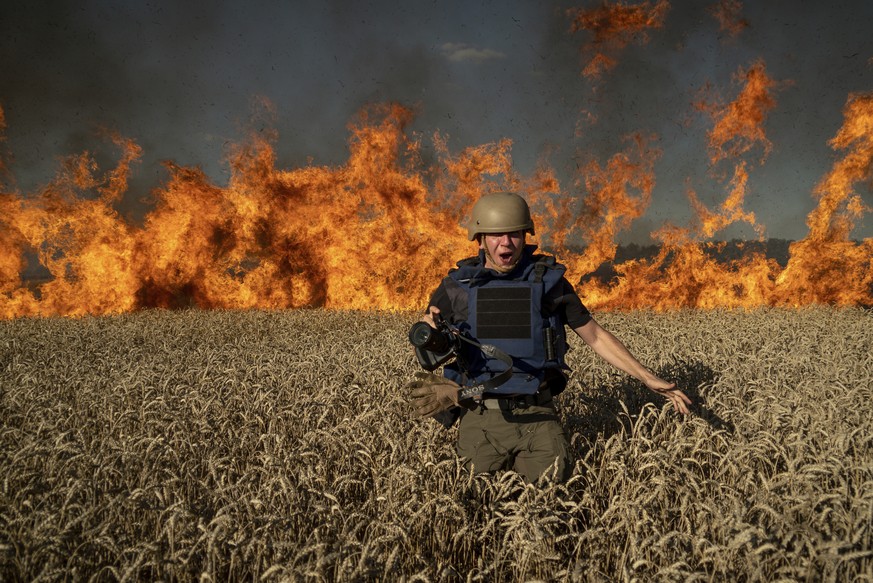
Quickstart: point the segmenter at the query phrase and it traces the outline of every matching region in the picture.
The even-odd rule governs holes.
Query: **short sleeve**
[[[566,278],[563,278],[548,294],[546,307],[552,312],[563,313],[566,324],[574,329],[586,324],[592,319],[592,315],[587,308],[582,302],[572,285]]]
[[[445,281],[443,281],[431,295],[427,309],[431,306],[437,307],[444,318],[450,321],[453,319],[453,308],[451,300],[446,289]]]

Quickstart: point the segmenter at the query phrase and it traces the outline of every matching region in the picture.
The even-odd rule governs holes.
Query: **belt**
[[[479,403],[481,407],[488,409],[510,411],[516,409],[522,409],[534,406],[540,406],[551,402],[553,399],[550,389],[546,388],[540,390],[536,393],[530,394],[506,396],[490,393],[484,393]]]

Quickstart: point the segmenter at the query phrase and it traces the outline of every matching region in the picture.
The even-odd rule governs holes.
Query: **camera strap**
[[[507,366],[506,370],[486,381],[470,386],[462,388],[459,392],[459,399],[464,400],[479,397],[484,393],[491,391],[509,380],[513,374],[513,361],[510,355],[493,345],[487,344],[481,344],[461,334],[457,334],[458,338],[476,347],[484,353],[488,357],[497,359],[505,363]]]

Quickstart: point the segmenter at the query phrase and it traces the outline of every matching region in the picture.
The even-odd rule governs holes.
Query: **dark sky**
[[[777,85],[776,104],[763,125],[773,148],[762,165],[762,148],[750,150],[746,209],[755,212],[770,237],[797,239],[806,235],[805,218],[815,203],[811,192],[839,156],[827,144],[843,123],[842,111],[850,92],[873,92],[873,2],[867,0],[823,2],[790,0],[746,1],[741,12],[750,25],[734,38],[719,30],[707,0],[673,0],[662,28],[647,31],[648,43],[634,43],[614,55],[619,63],[596,84],[581,75],[585,56],[580,50],[592,37],[590,32],[571,33],[567,8],[599,6],[599,2],[502,1],[470,2],[320,1],[174,2],[60,1],[5,2],[0,12],[0,106],[5,112],[14,191],[30,193],[53,178],[61,157],[90,149],[111,166],[116,152],[97,131],[106,126],[137,142],[145,151],[124,206],[137,217],[148,209],[137,201],[168,177],[160,160],[200,166],[219,184],[225,183],[225,146],[245,138],[248,118],[261,98],[275,106],[279,168],[340,164],[347,158],[347,124],[366,103],[394,101],[418,108],[412,130],[447,134],[452,151],[510,137],[516,169],[528,175],[545,152],[567,192],[573,192],[573,169],[580,158],[605,161],[624,146],[621,137],[635,131],[654,135],[662,154],[655,168],[657,182],[649,212],[621,240],[648,243],[648,232],[668,221],[685,226],[691,217],[685,192],[689,183],[704,202],[716,206],[727,194],[727,184],[712,177],[705,139],[713,120],[691,107],[705,85],[728,102],[742,89],[732,78],[759,59]],[[868,215],[852,234],[857,238],[873,236],[873,219]],[[750,228],[738,226],[716,237],[753,236]],[[868,205],[873,205],[870,183],[857,185]],[[597,124],[584,125],[585,111],[597,115]]]

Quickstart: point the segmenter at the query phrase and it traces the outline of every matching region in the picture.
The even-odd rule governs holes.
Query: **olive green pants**
[[[487,409],[464,410],[460,421],[457,454],[464,459],[467,467],[472,467],[475,472],[493,472],[503,469],[512,469],[522,475],[528,483],[534,482],[557,462],[556,478],[561,481],[568,479],[572,470],[573,462],[566,434],[559,421],[554,405],[550,402],[540,406],[531,406],[509,410]]]

